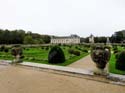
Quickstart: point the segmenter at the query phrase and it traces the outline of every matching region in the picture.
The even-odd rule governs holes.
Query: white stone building
[[[60,37],[51,37],[51,44],[79,44],[80,42],[80,37],[76,35],[70,35],[72,36]]]

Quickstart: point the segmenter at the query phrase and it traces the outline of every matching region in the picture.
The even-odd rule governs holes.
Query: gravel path
[[[96,68],[95,64],[91,59],[90,55],[87,56],[77,61],[72,64],[69,65],[69,67],[79,68],[91,70]]]
[[[125,93],[125,87],[123,86],[114,85],[100,82],[88,80],[81,78],[74,77],[61,75],[57,74],[35,70],[35,69],[15,66],[9,66],[9,67],[0,71],[0,93]]]

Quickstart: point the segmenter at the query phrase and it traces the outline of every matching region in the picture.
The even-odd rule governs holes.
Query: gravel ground
[[[21,67],[15,66],[8,66],[8,67],[1,69],[0,70],[0,93],[125,93],[125,87],[123,86],[121,86],[110,84],[94,81],[88,80],[81,78],[74,77],[61,75],[57,74],[55,74],[47,72],[40,71],[30,68]]]

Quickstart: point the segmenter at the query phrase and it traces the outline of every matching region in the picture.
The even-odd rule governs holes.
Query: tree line
[[[23,30],[13,30],[11,31],[7,29],[6,30],[0,29],[0,44],[43,44],[50,43],[50,41],[51,37],[48,35],[42,35],[37,33],[33,33],[29,31],[27,32]],[[122,31],[118,31],[111,35],[113,36],[109,37],[111,43],[122,43],[124,42],[125,44],[125,30],[120,30]],[[97,37],[99,36],[95,37],[94,38],[95,43],[106,43],[107,39],[107,37],[103,36]],[[81,38],[81,42],[84,42],[89,43],[89,37],[85,37],[87,38]]]
[[[0,44],[43,44],[51,42],[50,41],[50,36],[48,35],[42,35],[35,33],[33,33],[29,31],[27,32],[23,30],[12,30],[12,31],[5,29],[7,30],[0,29]]]
[[[117,31],[113,33],[115,34],[111,34],[113,35],[109,37],[110,42],[113,43],[125,43],[125,30],[120,30],[122,31]],[[103,36],[98,36],[94,37],[95,44],[96,43],[106,43],[107,41],[107,37]],[[89,43],[89,37],[84,38],[80,39],[83,41],[81,42]]]

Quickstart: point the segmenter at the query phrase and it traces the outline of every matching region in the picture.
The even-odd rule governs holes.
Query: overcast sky
[[[18,29],[23,29],[27,31],[31,31],[35,33],[46,34],[52,35],[67,36],[71,34],[76,34],[82,37],[85,37],[90,35],[91,33],[96,36],[111,36],[115,31],[119,31],[120,30],[125,29],[125,0],[0,0],[0,28],[3,29],[11,29],[9,30]]]

